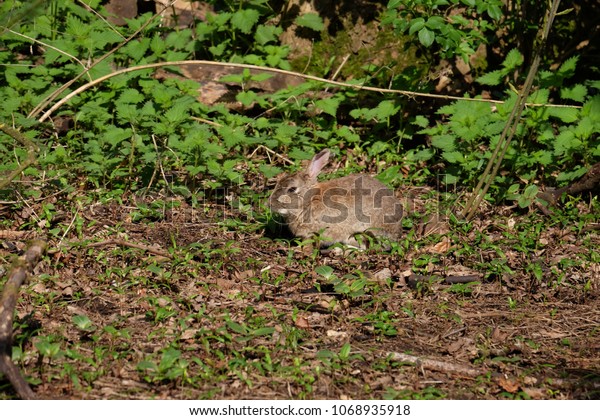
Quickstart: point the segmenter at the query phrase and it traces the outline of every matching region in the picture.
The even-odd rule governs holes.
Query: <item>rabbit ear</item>
[[[316,178],[323,168],[329,161],[330,152],[328,149],[324,149],[313,157],[307,169],[307,172],[310,178]]]

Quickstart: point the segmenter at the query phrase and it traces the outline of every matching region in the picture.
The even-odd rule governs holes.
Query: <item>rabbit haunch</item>
[[[330,152],[326,148],[314,156],[310,162],[298,173],[285,175],[277,184],[269,200],[269,205],[272,211],[281,215],[293,235],[303,238],[308,238],[321,233],[321,237],[325,239],[323,246],[338,242],[355,246],[359,245],[355,235],[364,233],[396,239],[402,233],[402,206],[392,190],[373,177],[363,174],[356,174],[319,183],[317,177],[329,160]]]

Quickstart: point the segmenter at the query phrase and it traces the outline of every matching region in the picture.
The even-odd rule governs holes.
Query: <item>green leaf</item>
[[[315,272],[320,275],[324,277],[326,278],[324,279],[330,279],[333,275],[334,269],[328,266],[319,266],[315,268]]]
[[[425,117],[421,115],[417,115],[412,123],[412,124],[422,128],[428,127],[429,125],[429,120]]]
[[[254,37],[256,42],[261,45],[264,45],[268,43],[277,41],[278,37],[282,32],[282,30],[280,27],[274,26],[259,25],[256,30]]]
[[[223,42],[222,41],[219,45],[209,47],[209,51],[213,56],[218,57],[222,56],[228,47],[229,45],[229,41],[227,40]]]
[[[87,316],[83,315],[74,315],[72,319],[73,322],[79,329],[84,330],[92,330],[93,328],[93,324],[91,320]]]
[[[566,78],[571,77],[575,72],[579,56],[575,56],[565,60],[565,61],[560,67],[558,71],[558,73],[561,77]]]
[[[308,28],[318,32],[322,31],[324,28],[324,24],[322,18],[318,14],[314,13],[307,13],[302,15],[301,15],[296,18],[295,23],[299,26]]]
[[[335,117],[337,113],[337,110],[340,104],[341,100],[340,98],[333,97],[327,98],[315,101],[315,106],[320,109],[325,113]]]
[[[569,99],[578,102],[583,102],[588,93],[587,89],[584,85],[578,84],[570,88],[566,87],[562,88],[560,92],[561,99]]]
[[[401,166],[397,165],[387,167],[387,168],[376,176],[376,178],[385,184],[390,185],[394,181],[401,178],[400,171],[401,173]]]
[[[167,110],[164,115],[167,121],[172,124],[175,125],[181,122],[186,120],[188,117],[189,106],[184,103],[176,103]]]
[[[459,182],[459,178],[456,176],[451,174],[445,173],[444,175],[443,173],[440,179],[443,184],[448,185],[454,185],[458,183]]]
[[[379,120],[383,120],[395,114],[399,111],[400,107],[396,105],[394,101],[389,100],[385,100],[380,102],[374,111],[376,111],[376,116]]]
[[[477,82],[483,85],[493,86],[497,86],[501,83],[504,76],[505,76],[505,72],[500,70],[496,70],[491,72],[490,72],[481,76],[476,79]]]
[[[591,118],[586,116],[579,121],[574,133],[576,137],[582,140],[586,140],[591,137],[594,132],[594,125]]]
[[[429,17],[425,25],[427,27],[431,29],[439,29],[446,25],[445,21],[444,20],[441,16],[433,16]]]
[[[148,370],[153,372],[157,372],[158,370],[158,366],[153,362],[148,360],[144,360],[140,362],[139,362],[136,367],[137,370]]]
[[[411,21],[411,25],[409,29],[409,35],[412,35],[422,29],[425,25],[425,20],[422,18],[416,18]]]
[[[553,157],[551,152],[546,150],[537,150],[539,151],[535,151],[532,155],[535,161],[540,164],[543,165],[550,165],[553,161]]]
[[[339,355],[340,359],[343,360],[347,360],[350,354],[351,348],[350,344],[349,343],[345,343],[340,350]]]
[[[537,195],[539,188],[535,185],[530,185],[525,188],[524,192],[520,195],[518,199],[518,203],[519,207],[524,208],[529,207],[534,201]]]
[[[575,108],[566,108],[550,107],[546,109],[549,116],[555,117],[566,123],[571,123],[576,121],[579,117],[579,110]]]
[[[166,369],[172,366],[181,356],[181,351],[171,348],[167,348],[169,349],[165,350],[161,357],[161,360],[159,366],[160,369]]]
[[[505,59],[502,64],[505,69],[509,71],[515,69],[523,64],[524,58],[522,54],[516,49],[512,49],[507,55]]]
[[[144,95],[140,93],[137,89],[125,89],[121,94],[119,97],[118,102],[121,102],[127,104],[138,104],[143,101],[145,99]]]
[[[258,168],[261,173],[265,176],[265,178],[269,179],[273,178],[283,171],[280,169],[274,166],[264,164],[260,164]]]
[[[237,100],[242,103],[245,107],[250,107],[254,101],[258,98],[258,96],[255,92],[251,91],[242,91],[236,95],[236,100]]]
[[[458,151],[451,151],[449,152],[443,152],[442,155],[444,159],[450,163],[458,163],[463,162],[465,161],[464,157],[462,153]]]
[[[272,78],[273,76],[273,74],[269,73],[257,73],[259,74],[254,74],[250,76],[250,80],[256,82],[262,82]]]
[[[415,162],[426,161],[430,159],[434,156],[434,153],[429,149],[425,149],[415,152],[411,151],[408,153],[406,159]]]
[[[570,150],[577,148],[581,145],[581,141],[576,138],[573,132],[569,129],[565,129],[558,135],[555,141],[554,148],[554,154],[560,156],[564,155]]]
[[[236,322],[229,320],[226,323],[227,327],[232,331],[239,334],[246,334],[248,331],[247,327]]]
[[[255,330],[251,331],[252,336],[259,337],[257,336],[271,335],[274,333],[275,329],[274,327],[262,327]]]
[[[487,13],[490,18],[496,21],[498,21],[502,18],[503,14],[501,8],[497,5],[493,4],[495,5],[490,5],[488,9],[487,8]]]
[[[437,135],[432,137],[431,144],[435,147],[443,150],[449,152],[454,151],[456,147],[455,143],[456,139],[454,135],[446,134],[444,135]]]
[[[536,104],[547,104],[549,100],[549,93],[550,93],[548,89],[539,89],[531,94],[528,99],[528,103],[529,102]]]
[[[584,175],[588,172],[588,168],[584,167],[581,167],[573,171],[569,171],[561,173],[555,179],[559,182],[570,181],[581,178]]]
[[[426,47],[430,47],[433,43],[435,39],[435,37],[434,32],[425,27],[424,27],[419,31],[418,36],[419,40],[422,45]]]
[[[234,13],[231,19],[231,24],[235,29],[239,29],[242,33],[246,34],[250,34],[254,26],[258,21],[260,17],[259,11],[252,9],[244,9],[238,11]]]

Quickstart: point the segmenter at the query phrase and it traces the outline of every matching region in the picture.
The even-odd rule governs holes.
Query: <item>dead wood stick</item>
[[[14,387],[18,394],[23,399],[34,399],[36,396],[11,359],[14,310],[16,305],[19,289],[27,278],[27,272],[32,271],[35,266],[46,250],[46,242],[39,240],[35,240],[31,244],[24,255],[18,258],[13,265],[11,269],[0,300],[0,372],[4,373]]]
[[[458,364],[440,361],[396,352],[391,352],[389,355],[391,360],[414,364],[425,369],[438,371],[470,377],[474,378],[486,374],[486,371]]]
[[[91,247],[100,247],[108,245],[116,245],[126,247],[135,248],[147,251],[153,254],[161,256],[169,259],[173,258],[169,253],[160,249],[146,245],[134,243],[118,239],[110,239],[102,242],[91,243],[86,246]]]
[[[574,181],[570,184],[568,186],[556,189],[549,189],[545,191],[538,192],[537,196],[553,205],[557,203],[564,192],[570,195],[579,194],[586,191],[597,189],[600,185],[600,161],[591,167],[588,172],[579,179]]]

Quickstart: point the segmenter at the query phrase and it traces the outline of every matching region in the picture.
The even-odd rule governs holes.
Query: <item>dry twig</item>
[[[19,289],[27,278],[27,273],[33,269],[46,250],[46,242],[39,240],[32,242],[25,254],[17,259],[11,268],[8,279],[5,285],[0,302],[0,372],[4,373],[14,387],[18,394],[23,399],[34,399],[36,396],[11,359],[12,349],[13,317]]]
[[[486,374],[486,371],[480,369],[476,369],[468,366],[425,358],[396,352],[392,352],[388,354],[392,360],[401,362],[414,364],[418,367],[430,370],[438,371],[473,378]]]
[[[86,246],[91,247],[102,247],[108,245],[116,245],[120,246],[140,249],[166,258],[171,259],[172,257],[169,253],[158,248],[146,245],[134,243],[118,239],[111,239],[104,241],[95,243],[91,243]]]

